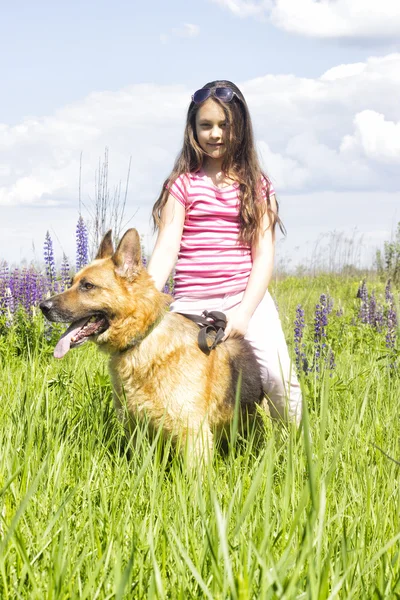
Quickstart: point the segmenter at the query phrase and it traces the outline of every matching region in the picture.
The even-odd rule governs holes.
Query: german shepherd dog
[[[115,407],[128,433],[132,433],[138,420],[146,419],[152,431],[162,428],[163,435],[172,436],[173,444],[186,448],[188,461],[199,457],[207,461],[211,455],[213,444],[213,433],[226,429],[234,417],[237,386],[240,381],[240,405],[242,422],[244,414],[256,417],[257,405],[264,406],[263,394],[259,367],[252,349],[244,339],[232,338],[218,345],[207,355],[201,351],[197,343],[198,326],[180,314],[167,311],[171,297],[157,290],[151,277],[142,265],[140,239],[136,229],[128,229],[114,252],[110,230],[105,236],[94,261],[76,274],[69,289],[42,302],[40,307],[46,318],[53,322],[72,323],[56,345],[54,356],[60,359],[69,351],[90,339],[110,355],[109,368],[112,381]]]

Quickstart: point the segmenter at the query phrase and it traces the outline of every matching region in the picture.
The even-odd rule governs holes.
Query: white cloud
[[[379,162],[400,165],[400,120],[396,123],[386,120],[383,114],[370,110],[364,110],[356,115],[354,119],[354,124],[355,134],[344,136],[341,146],[341,151],[346,153],[353,154],[358,151],[363,153],[366,157]]]
[[[382,185],[378,164],[399,162],[400,82],[400,53],[351,65],[339,65],[316,79],[269,75],[245,82],[242,86],[252,114],[260,152],[268,172],[279,189],[299,192],[305,189],[361,189]],[[89,196],[92,188],[99,157],[107,145],[110,149],[112,184],[125,179],[127,166],[132,155],[132,174],[131,189],[140,203],[152,198],[163,177],[171,166],[181,143],[184,117],[191,93],[182,86],[135,85],[116,92],[101,92],[90,95],[81,102],[64,107],[50,117],[27,119],[13,127],[0,124],[0,201],[2,205],[72,203],[76,201],[80,155],[83,151],[82,176],[84,191]],[[384,184],[391,190],[399,181],[395,175]]]
[[[63,237],[68,214],[69,223],[77,213],[80,158],[82,152],[82,200],[89,205],[94,195],[95,172],[105,147],[109,147],[109,185],[112,190],[121,181],[124,186],[130,157],[132,161],[127,207],[127,218],[137,213],[133,224],[140,223],[143,232],[147,231],[151,207],[158,195],[163,181],[170,171],[181,145],[185,115],[192,91],[184,86],[134,85],[115,92],[93,93],[81,101],[61,108],[49,117],[26,119],[13,127],[0,124],[0,208],[2,216],[9,215],[6,230],[26,226],[23,222],[28,213],[34,224],[33,237],[38,235],[37,247],[41,246],[46,229],[51,227]],[[400,54],[393,54],[352,65],[339,65],[315,79],[299,78],[292,75],[267,75],[240,84],[249,105],[260,155],[280,198],[323,197],[329,192],[335,200],[365,194],[394,195],[400,191],[399,163],[400,159]],[[6,232],[2,239],[2,250],[19,237]],[[348,203],[346,218],[351,222],[358,218]],[[389,226],[382,221],[380,229]]]
[[[266,142],[260,141],[258,144],[258,152],[263,166],[268,174],[270,174],[272,184],[276,186],[278,190],[283,189],[287,190],[294,189],[303,189],[309,179],[310,175],[309,171],[296,160],[282,154],[273,152]]]
[[[200,32],[200,28],[197,25],[193,24],[186,23],[180,28],[174,29],[173,31],[177,36],[182,37],[187,37],[189,38],[198,36]]]
[[[93,191],[93,184],[99,157],[107,146],[111,146],[110,159],[110,184],[115,185],[126,177],[130,157],[132,157],[132,173],[131,189],[134,193],[142,186],[154,165],[170,162],[169,146],[177,146],[187,101],[187,92],[180,86],[165,86],[160,94],[160,87],[151,85],[138,85],[115,92],[101,92],[90,95],[81,102],[61,108],[52,116],[39,119],[27,119],[13,127],[0,124],[0,162],[2,169],[0,176],[0,205],[57,204],[76,203],[81,152],[83,153],[82,168],[83,189],[87,199]]]
[[[200,27],[194,24],[186,23],[179,27],[171,29],[169,34],[164,33],[160,35],[160,41],[165,44],[169,41],[171,37],[188,38],[192,38],[197,37],[200,33]]]
[[[372,38],[385,40],[398,37],[400,33],[400,4],[398,0],[343,0],[251,0],[212,0],[226,8],[236,15],[242,17],[254,16],[268,19],[272,24],[281,29],[289,32],[306,36],[321,38]]]
[[[240,17],[255,16],[262,16],[267,10],[271,8],[273,3],[272,0],[253,1],[245,0],[212,0],[216,3],[228,9],[236,15]]]
[[[371,58],[355,65],[339,65],[316,79],[297,78],[291,75],[279,76],[268,76],[247,82],[242,86],[253,116],[256,136],[261,143],[259,148],[267,169],[278,189],[283,191],[320,190],[343,190],[380,189],[395,190],[400,188],[400,173],[394,167],[389,177],[384,171],[397,160],[398,134],[397,124],[400,119],[400,53],[379,58]],[[372,119],[369,111],[385,117]],[[366,123],[368,117],[369,131]]]
[[[321,81],[334,81],[338,79],[342,79],[349,78],[359,75],[365,71],[367,64],[362,62],[360,63],[344,64],[335,66],[324,73],[321,77]]]

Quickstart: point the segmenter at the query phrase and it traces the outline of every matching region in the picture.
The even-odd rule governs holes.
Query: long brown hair
[[[221,106],[225,114],[227,126],[226,141],[226,151],[223,158],[222,171],[234,179],[239,183],[239,192],[240,206],[239,210],[240,240],[251,245],[257,239],[265,212],[269,215],[270,225],[274,231],[277,222],[284,233],[284,227],[276,211],[272,210],[269,190],[270,186],[268,178],[261,169],[256,151],[250,115],[246,102],[242,93],[236,85],[229,81],[223,80],[218,80],[204,84],[203,88],[214,89],[218,87],[230,87],[235,93],[230,102],[223,102],[213,95],[212,99]],[[183,147],[177,158],[170,176],[165,181],[160,195],[154,205],[152,213],[155,229],[159,226],[162,210],[166,203],[169,195],[169,188],[180,175],[199,171],[203,165],[204,153],[198,142],[196,131],[196,115],[201,105],[191,101],[188,110],[184,134]],[[266,202],[263,201],[263,192],[266,197]]]

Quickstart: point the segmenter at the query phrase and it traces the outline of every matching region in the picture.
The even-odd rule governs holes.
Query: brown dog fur
[[[229,339],[218,346],[207,355],[200,350],[197,342],[198,326],[179,314],[167,311],[171,297],[156,290],[152,279],[142,266],[139,235],[133,228],[125,233],[115,253],[112,246],[111,232],[106,233],[95,260],[76,274],[68,290],[41,303],[41,310],[50,321],[72,322],[95,315],[104,315],[109,326],[106,330],[89,337],[110,355],[109,367],[113,386],[115,407],[122,420],[128,412],[131,425],[144,417],[155,430],[162,426],[163,433],[172,437],[175,443],[183,443],[187,448],[190,460],[196,455],[208,460],[213,444],[213,431],[227,428],[234,415],[237,381],[241,376],[241,411],[254,416],[263,397],[259,369],[251,347],[242,339]]]

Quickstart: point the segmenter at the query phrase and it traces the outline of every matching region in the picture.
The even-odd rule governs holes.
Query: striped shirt
[[[185,207],[186,213],[178,258],[176,264],[174,280],[176,298],[183,297],[201,298],[238,293],[245,290],[252,267],[251,246],[239,241],[239,186],[237,182],[219,189],[203,172],[183,174],[168,186],[170,194]],[[275,193],[269,182],[269,194]],[[263,190],[265,197],[267,185],[265,180]]]

